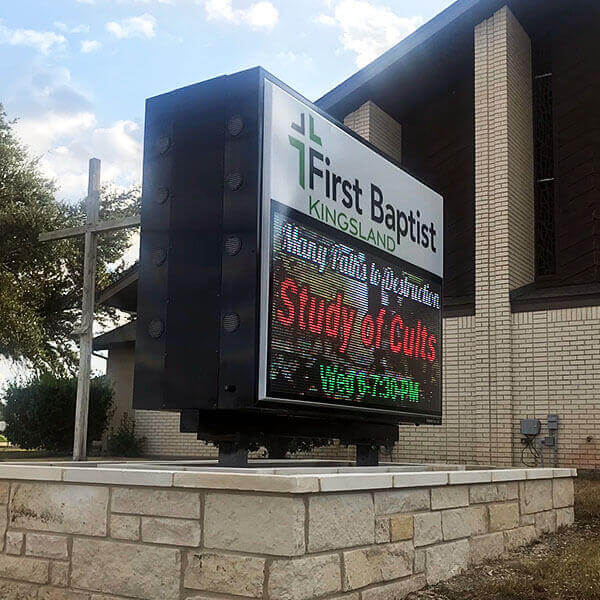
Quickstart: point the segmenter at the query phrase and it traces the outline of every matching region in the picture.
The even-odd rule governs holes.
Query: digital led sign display
[[[274,398],[292,398],[377,407],[385,409],[417,409],[435,414],[439,409],[439,392],[441,372],[440,284],[397,260],[391,261],[382,253],[370,249],[346,236],[332,234],[300,214],[273,202],[271,264],[271,298],[267,395]]]
[[[265,81],[263,152],[261,348],[261,373],[259,399],[284,402],[299,402],[322,406],[431,416],[431,423],[441,416],[442,310],[442,253],[443,241],[442,200],[438,195],[348,133],[270,81]]]

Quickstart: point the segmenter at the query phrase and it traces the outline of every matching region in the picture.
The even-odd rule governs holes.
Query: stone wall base
[[[345,598],[359,600],[398,599],[422,587],[450,578],[474,564],[496,558],[506,551],[529,543],[542,534],[573,523],[573,470],[567,469],[407,472],[392,467],[341,473],[315,469],[281,469],[258,473],[193,468],[153,469],[63,465],[53,466],[0,465],[0,599],[54,600],[194,600],[256,598],[279,600],[308,600],[314,598]]]

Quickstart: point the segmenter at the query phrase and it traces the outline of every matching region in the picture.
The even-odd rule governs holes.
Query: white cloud
[[[103,45],[99,41],[95,40],[83,40],[81,43],[81,52],[87,54],[95,51],[99,49]]]
[[[113,21],[106,23],[106,30],[120,39],[138,37],[152,38],[156,35],[157,21],[155,17],[148,13],[142,15],[124,19],[119,22]]]
[[[235,21],[235,13],[234,13],[231,0],[206,0],[204,4],[208,20],[216,20]]]
[[[204,0],[204,6],[208,20],[223,21],[229,22],[235,24],[245,24],[254,29],[264,29],[269,30],[274,28],[279,19],[279,13],[276,7],[270,1],[263,1],[255,2],[245,9],[236,9],[233,7],[232,0]]]
[[[84,197],[87,187],[88,159],[95,156],[102,160],[102,180],[123,187],[140,184],[142,150],[140,125],[134,121],[125,119],[106,124],[98,123],[92,102],[72,84],[69,71],[63,68],[33,76],[31,80],[13,95],[9,104],[18,107],[19,117],[14,130],[28,147],[32,155],[40,157],[40,167],[47,176],[55,180],[59,190],[57,197],[71,201]]]
[[[29,29],[12,29],[0,24],[0,44],[19,45],[29,46],[34,48],[44,54],[48,54],[53,48],[60,48],[64,46],[66,42],[66,38],[61,34],[49,31],[40,31]]]
[[[252,4],[247,10],[242,11],[245,21],[253,28],[261,28],[272,29],[277,24],[279,16],[277,8],[270,2],[266,1],[263,1]]]
[[[279,52],[276,56],[278,60],[285,64],[292,64],[299,63],[305,66],[309,66],[313,64],[313,59],[311,56],[304,52],[297,53],[290,50],[291,51],[283,51]]]
[[[89,32],[89,26],[82,24],[75,26],[70,26],[64,23],[65,22],[55,21],[54,26],[60,31],[65,33],[76,34],[86,33]]]
[[[54,143],[65,138],[72,137],[81,131],[88,130],[96,124],[96,117],[92,112],[80,111],[69,114],[61,113],[53,110],[49,110],[38,117],[23,117],[18,120],[15,126],[17,132],[35,154],[43,154],[51,148]],[[65,152],[61,148],[60,152]]]
[[[174,0],[111,0],[119,4],[146,4],[155,3],[159,4],[170,5],[174,4]],[[84,4],[96,4],[96,0],[75,0],[78,2]],[[107,0],[105,1],[111,1]]]
[[[59,189],[59,197],[69,200],[73,200],[84,197],[87,187],[88,158],[97,157],[102,160],[102,181],[125,187],[138,184],[140,180],[141,168],[141,127],[131,120],[119,120],[106,127],[98,127],[96,116],[92,113],[79,113],[68,117],[50,112],[35,118],[23,118],[18,121],[16,128],[19,135],[32,151],[40,156],[40,167],[47,176],[56,181]]]
[[[425,18],[420,16],[408,17],[401,17],[386,6],[378,5],[366,0],[337,0],[329,3],[332,11],[330,14],[319,14],[317,21],[324,25],[337,27],[341,30],[340,40],[344,49],[352,51],[356,54],[355,61],[358,67],[363,67],[411,33],[418,27],[425,22]]]

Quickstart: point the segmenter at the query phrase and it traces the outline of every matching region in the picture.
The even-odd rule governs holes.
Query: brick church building
[[[460,0],[320,99],[317,104],[399,162],[408,171],[445,197],[443,426],[402,426],[394,460],[503,465],[520,464],[522,448],[520,421],[525,418],[540,418],[544,438],[548,415],[559,415],[556,450],[545,450],[546,465],[600,468],[600,66],[597,60],[600,5],[596,0]],[[197,441],[193,434],[179,434],[179,414],[135,411],[137,434],[147,437],[147,453],[158,456],[216,456],[216,449]],[[109,349],[108,374],[114,380],[118,415],[131,408],[136,325],[129,324],[97,337],[95,349]],[[100,301],[135,314],[137,302],[137,272],[135,266],[116,283],[100,293]],[[335,445],[315,452],[319,457],[352,458],[353,449]]]

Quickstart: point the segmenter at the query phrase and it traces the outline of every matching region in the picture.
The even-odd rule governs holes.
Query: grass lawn
[[[0,447],[0,462],[8,462],[17,460],[48,461],[70,461],[72,456],[70,453],[58,454],[42,450],[25,450],[15,447],[8,447],[6,448]],[[107,461],[122,460],[118,457],[111,457],[98,454],[91,454],[87,456],[89,461]],[[127,460],[139,460],[137,459],[124,459]]]
[[[24,450],[14,447],[0,447],[0,462],[19,460],[48,460],[52,459],[57,460],[64,460],[69,458],[66,456],[58,456],[55,454],[50,453],[46,451],[36,450]]]
[[[412,600],[600,600],[600,479],[581,476],[575,482],[575,510],[576,522],[574,526],[550,535],[531,545],[509,555],[504,559],[476,567],[449,581],[408,596]]]
[[[25,450],[15,447],[0,447],[0,462],[9,462],[19,460],[25,461],[44,462],[72,461],[72,457],[71,453],[58,454],[42,450]],[[90,452],[87,458],[89,462],[105,462],[128,461],[137,461],[152,460],[152,457],[133,457],[111,456],[105,455],[98,452]]]

